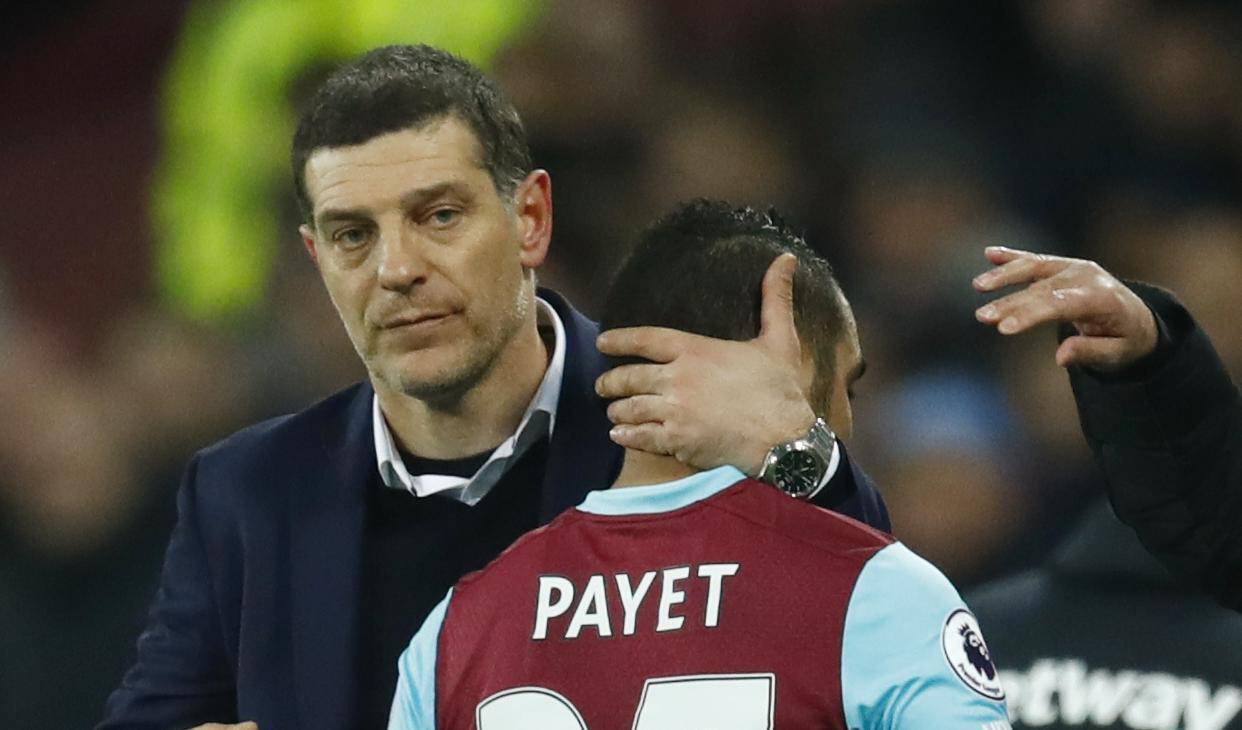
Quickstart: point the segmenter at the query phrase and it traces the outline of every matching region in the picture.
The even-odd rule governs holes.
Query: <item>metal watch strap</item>
[[[824,459],[826,464],[829,462],[836,440],[835,434],[822,418],[817,418],[810,428],[806,439],[820,452]]]

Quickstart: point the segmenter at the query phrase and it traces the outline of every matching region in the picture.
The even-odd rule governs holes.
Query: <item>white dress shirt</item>
[[[408,472],[381,410],[377,396],[373,398],[373,428],[377,463],[382,480],[387,487],[406,490],[418,497],[441,493],[472,506],[482,499],[529,447],[545,437],[550,438],[554,425],[564,369],[565,351],[565,333],[563,323],[553,307],[541,298],[536,298],[538,322],[546,329],[550,327],[554,337],[552,356],[538,389],[513,435],[496,447],[482,466],[469,478],[438,474],[412,474]]]

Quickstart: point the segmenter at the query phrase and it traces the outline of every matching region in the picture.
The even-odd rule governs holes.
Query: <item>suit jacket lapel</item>
[[[371,416],[373,390],[365,383],[354,391],[341,416],[325,422],[320,445],[307,444],[304,474],[290,496],[290,609],[297,711],[302,727],[344,728],[352,726],[356,713],[357,629],[360,609],[355,599],[360,588],[361,554],[366,505],[366,490],[376,475]],[[553,292],[541,290],[539,294],[555,307],[566,329],[566,364],[542,488],[540,518],[543,523],[582,501],[588,491],[609,486],[620,468],[623,451],[608,438],[609,423],[603,404],[594,392],[594,381],[606,368],[606,359],[594,348],[598,327]]]
[[[321,444],[307,444],[304,477],[291,496],[291,584],[290,595],[297,712],[302,727],[343,728],[354,726],[356,696],[357,597],[360,585],[361,553],[367,488],[376,469],[371,420],[372,389],[364,383],[345,406],[344,418],[334,418],[324,425]]]
[[[580,503],[588,491],[609,487],[620,468],[623,450],[608,438],[610,424],[603,403],[594,390],[594,381],[607,367],[606,360],[595,347],[598,326],[568,305],[564,300],[553,292],[541,289],[538,293],[556,309],[565,327],[567,341],[565,367],[543,485],[540,520],[546,523],[565,510]]]

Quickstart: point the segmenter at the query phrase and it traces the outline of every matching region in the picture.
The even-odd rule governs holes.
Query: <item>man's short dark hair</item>
[[[634,326],[668,327],[720,339],[748,340],[759,334],[762,280],[770,264],[783,252],[793,253],[799,261],[794,278],[794,316],[802,347],[813,359],[816,373],[811,396],[817,410],[825,408],[830,396],[836,346],[845,323],[844,301],[829,263],[809,248],[802,237],[792,230],[773,208],[766,212],[718,201],[700,199],[681,205],[648,228],[619,271],[606,298],[600,326],[604,329]]]
[[[501,198],[508,197],[532,167],[528,141],[518,113],[493,82],[472,64],[450,53],[425,45],[396,45],[377,48],[335,70],[315,92],[301,118],[292,144],[292,166],[297,198],[305,222],[311,222],[313,208],[305,184],[305,162],[318,149],[362,144],[380,135],[417,127],[452,116],[468,124],[481,145],[481,165],[488,171]]]

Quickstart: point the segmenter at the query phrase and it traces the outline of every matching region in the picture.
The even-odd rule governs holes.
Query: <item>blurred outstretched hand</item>
[[[1056,352],[1056,362],[1063,367],[1076,365],[1107,373],[1119,372],[1154,351],[1159,337],[1153,313],[1136,294],[1095,262],[994,246],[985,249],[985,255],[994,267],[973,279],[974,288],[981,292],[994,292],[1013,285],[1023,288],[979,307],[975,315],[981,323],[994,326],[1003,335],[1018,334],[1043,324],[1072,324],[1078,333],[1062,341]]]

